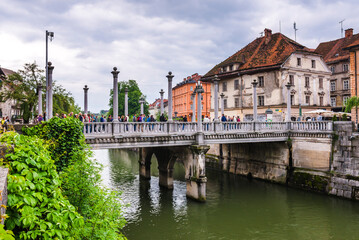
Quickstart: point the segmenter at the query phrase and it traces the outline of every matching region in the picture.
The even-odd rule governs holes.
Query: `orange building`
[[[191,121],[193,109],[192,111],[192,103],[191,95],[195,89],[202,76],[197,73],[189,76],[172,88],[173,111],[174,115],[178,117],[182,117],[187,116],[189,122]],[[211,84],[207,83],[201,82],[204,92],[202,95],[202,103],[201,101],[202,109],[202,115],[205,116],[205,115],[210,116],[211,90]],[[197,93],[196,95],[195,101],[196,105],[196,115],[197,113]]]

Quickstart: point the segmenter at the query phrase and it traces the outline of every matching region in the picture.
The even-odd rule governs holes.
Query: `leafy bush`
[[[347,114],[343,114],[342,117],[342,121],[348,121],[348,119]]]
[[[11,230],[22,239],[71,239],[76,238],[77,234],[74,230],[83,226],[83,219],[76,211],[75,207],[63,196],[61,188],[61,181],[49,152],[41,139],[17,134],[13,132],[7,132],[0,137],[0,142],[7,144],[9,149],[12,149],[1,163],[9,167],[8,186],[8,204],[7,213],[9,217],[5,222],[7,229]]]
[[[74,205],[79,213],[84,217],[84,226],[78,228],[77,232],[81,239],[125,239],[120,231],[124,226],[126,222],[122,214],[121,205],[119,201],[119,193],[114,191],[109,190],[100,186],[101,180],[101,165],[97,164],[96,161],[91,159],[92,152],[88,150],[83,133],[83,124],[79,120],[72,118],[68,118],[62,119],[58,118],[54,118],[43,124],[23,130],[29,135],[37,135],[47,140],[52,153],[52,156],[61,171],[60,175],[62,182],[62,188],[70,203]]]
[[[338,121],[337,116],[335,114],[332,119],[332,121]]]
[[[62,119],[55,117],[48,121],[30,128],[24,128],[23,130],[24,134],[32,136],[36,135],[37,136],[47,141],[49,141],[49,145],[52,159],[54,159],[58,171],[62,171],[64,167],[68,166],[68,162],[73,158],[74,154],[85,149],[85,139],[83,133],[83,123],[75,118],[66,118]]]

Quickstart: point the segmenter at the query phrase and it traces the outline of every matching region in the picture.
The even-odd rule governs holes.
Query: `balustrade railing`
[[[194,122],[147,122],[142,123],[132,122],[93,122],[89,123],[84,123],[83,133],[87,136],[110,135],[137,135],[141,134],[146,135],[176,134],[185,134],[198,132],[198,124]],[[215,123],[217,122],[202,123],[201,131],[205,133],[240,133],[263,132],[279,132],[291,130],[292,131],[306,131],[315,132],[332,131],[333,129],[332,122],[322,121],[315,122],[221,122]]]

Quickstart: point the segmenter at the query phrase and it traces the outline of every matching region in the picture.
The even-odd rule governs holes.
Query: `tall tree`
[[[128,112],[130,116],[131,116],[135,114],[140,114],[141,109],[140,108],[139,98],[143,95],[136,81],[137,80],[130,80],[128,81],[120,81],[118,85],[118,110],[119,116],[126,114],[125,113],[125,89],[127,86],[128,90]],[[109,114],[113,116],[113,91],[111,88],[110,97],[110,101],[109,105],[110,107]],[[149,114],[149,107],[147,101],[145,101],[144,106],[144,112],[146,115]]]
[[[358,108],[359,106],[359,97],[355,96],[353,96],[349,98],[345,103],[343,108],[345,108],[345,112],[350,113],[352,109],[353,108],[357,106]]]
[[[28,123],[35,109],[38,102],[38,97],[37,86],[40,82],[40,84],[45,85],[45,77],[43,74],[43,70],[39,69],[39,68],[35,61],[34,63],[27,63],[24,65],[24,69],[12,74],[7,77],[3,77],[1,83],[4,86],[2,91],[0,93],[0,101],[5,101],[11,99],[16,101],[21,107],[21,114],[23,119],[25,123]],[[56,86],[56,83],[54,81],[53,88],[53,113],[67,113],[72,111],[76,111],[78,108],[75,104],[73,98],[70,93],[65,90],[62,86]],[[45,97],[46,90],[47,89],[43,88],[43,97]],[[45,101],[42,102],[45,104]]]

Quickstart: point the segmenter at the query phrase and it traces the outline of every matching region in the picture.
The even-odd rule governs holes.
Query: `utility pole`
[[[295,21],[293,25],[294,29],[295,37],[295,41],[297,41],[296,38],[296,34],[297,30],[300,30],[296,28],[296,23]]]

